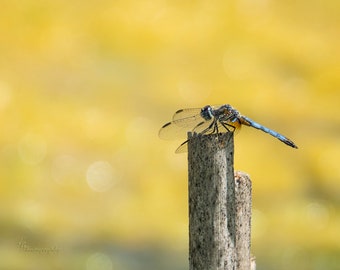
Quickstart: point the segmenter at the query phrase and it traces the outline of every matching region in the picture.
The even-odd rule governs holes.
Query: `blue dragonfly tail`
[[[298,148],[294,143],[294,142],[289,139],[281,134],[266,127],[261,125],[249,118],[244,116],[240,116],[241,123],[245,125],[250,126],[263,131],[264,132],[269,134],[278,139],[287,145],[288,145],[294,148]]]

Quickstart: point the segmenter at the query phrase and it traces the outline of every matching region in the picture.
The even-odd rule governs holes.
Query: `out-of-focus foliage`
[[[187,244],[188,240],[186,155],[175,155],[174,151],[179,142],[171,143],[157,139],[158,130],[178,108],[199,107],[208,104],[230,103],[244,114],[263,124],[288,136],[300,147],[296,151],[259,131],[245,128],[236,136],[235,167],[250,174],[253,182],[253,249],[259,269],[337,269],[340,264],[340,114],[339,110],[340,90],[340,5],[338,0],[290,1],[251,0],[213,1],[136,1],[53,1],[1,0],[0,33],[0,176],[1,181],[0,198],[0,269],[187,269]]]

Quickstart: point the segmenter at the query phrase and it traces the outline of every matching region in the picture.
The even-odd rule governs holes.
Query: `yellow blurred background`
[[[158,130],[180,108],[228,103],[250,118],[287,136],[300,147],[296,150],[257,130],[244,127],[235,139],[235,169],[249,173],[253,183],[252,253],[256,256],[258,269],[339,269],[340,261],[340,75],[340,4],[339,0],[289,1],[251,0],[205,1],[126,0],[122,1],[54,1],[2,0],[1,5],[0,28],[0,170],[1,187],[0,192],[0,269],[177,269],[188,269],[187,154],[175,155],[174,151],[181,141],[169,142],[158,139]]]

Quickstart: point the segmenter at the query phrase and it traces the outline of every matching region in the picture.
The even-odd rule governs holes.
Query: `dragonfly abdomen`
[[[250,126],[263,131],[264,132],[269,134],[278,139],[284,143],[294,148],[298,148],[291,140],[281,134],[266,127],[254,121],[247,117],[243,116],[241,116],[242,122],[241,120],[242,124],[244,124]]]

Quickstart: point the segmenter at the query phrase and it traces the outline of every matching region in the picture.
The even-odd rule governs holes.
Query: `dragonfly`
[[[236,132],[240,129],[242,125],[253,127],[271,135],[287,145],[294,148],[298,148],[294,142],[281,134],[266,127],[241,114],[229,104],[225,104],[223,105],[213,105],[215,106],[208,105],[201,108],[193,108],[181,109],[175,112],[171,121],[162,126],[159,132],[159,136],[161,139],[170,140],[184,138],[186,137],[188,132],[191,132],[205,135],[217,133]],[[186,140],[176,149],[175,153],[180,153],[187,152],[187,146],[188,140]]]

